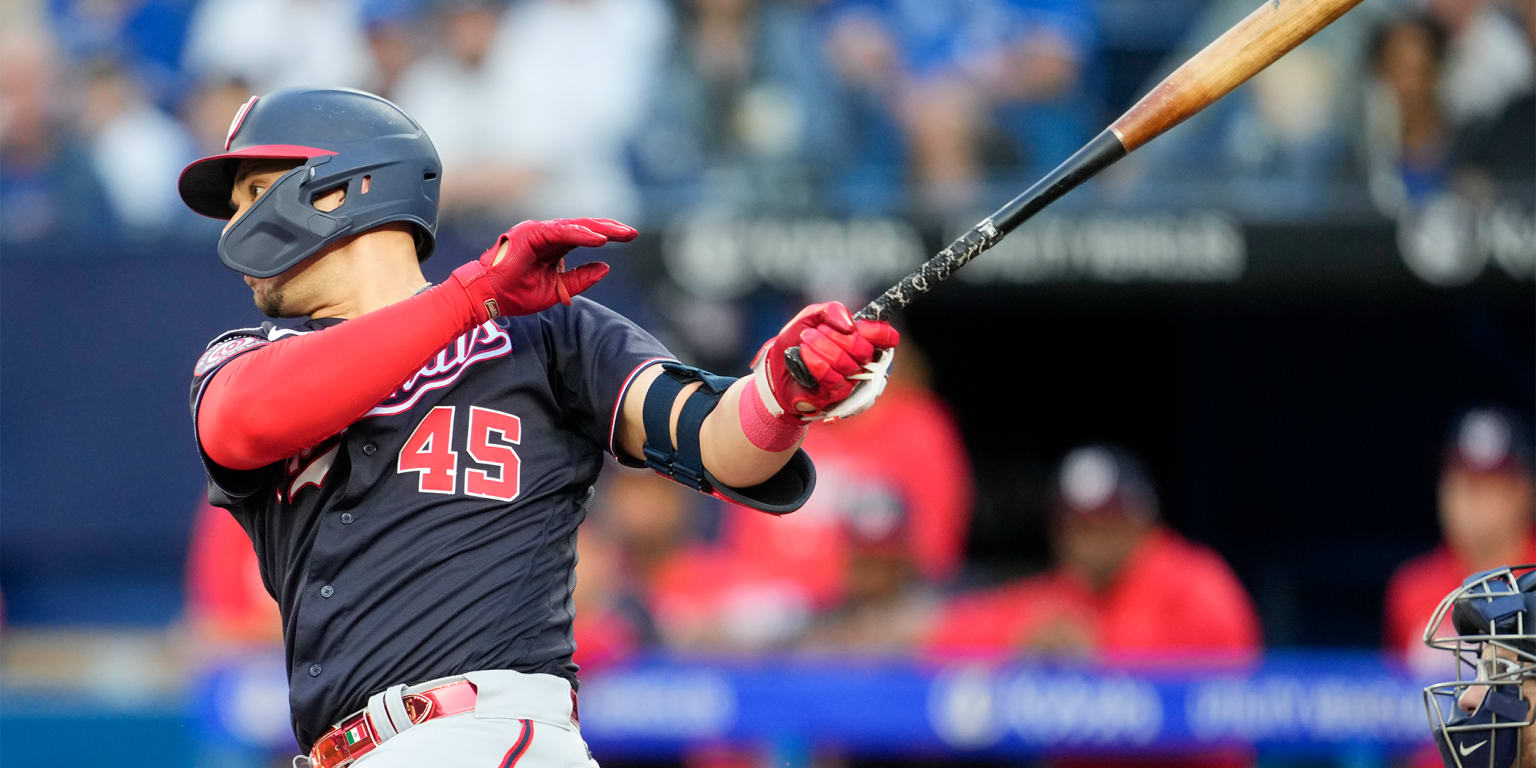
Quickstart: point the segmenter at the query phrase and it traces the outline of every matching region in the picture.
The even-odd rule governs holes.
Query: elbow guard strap
[[[773,514],[785,514],[800,508],[809,497],[815,482],[814,468],[804,451],[797,451],[783,469],[767,481],[751,488],[735,489],[721,484],[704,468],[702,454],[701,433],[704,420],[717,406],[722,396],[736,380],[677,363],[663,363],[663,373],[652,382],[643,404],[642,419],[646,437],[643,451],[646,465],[660,474],[688,487],[722,499]],[[675,449],[672,441],[671,416],[677,397],[685,387],[695,382],[702,383],[685,401],[677,422]]]

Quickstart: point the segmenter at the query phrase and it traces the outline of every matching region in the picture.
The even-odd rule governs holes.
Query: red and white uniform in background
[[[1438,661],[1437,654],[1422,642],[1425,624],[1443,597],[1462,583],[1465,577],[1477,569],[1466,564],[1445,545],[1441,544],[1429,552],[1404,562],[1394,573],[1388,583],[1385,600],[1384,642],[1387,649],[1400,654],[1411,663],[1426,657],[1428,661]],[[1524,563],[1536,562],[1536,538],[1527,543],[1519,562]],[[1447,626],[1439,635],[1453,634]]]
[[[1129,557],[1117,581],[1098,595],[1076,574],[1060,569],[958,599],[942,614],[926,644],[929,653],[940,657],[1023,652],[1060,621],[1087,629],[1094,658],[1110,662],[1183,654],[1198,654],[1202,664],[1238,659],[1259,652],[1262,640],[1256,611],[1244,588],[1217,553],[1161,527],[1148,534]],[[1246,754],[1225,752],[1212,755],[1182,757],[1163,762],[1152,759],[1125,761],[1077,759],[1056,761],[1058,768],[1111,768],[1123,765],[1144,768],[1244,768],[1254,763]]]
[[[206,504],[201,505],[195,517],[188,557],[187,582],[187,616],[199,638],[199,647],[215,652],[238,652],[254,646],[280,647],[282,626],[276,601],[265,587],[251,541],[239,524],[226,511]]]
[[[1095,594],[1077,574],[1059,569],[957,599],[944,613],[926,644],[931,652],[942,655],[992,654],[1027,649],[1038,634],[1062,619],[1074,620],[1089,630],[1097,658],[1113,661],[1160,655],[1199,653],[1203,659],[1222,652],[1237,656],[1258,651],[1262,639],[1252,600],[1224,561],[1211,549],[1188,541],[1168,529],[1158,528],[1139,544],[1121,571],[1122,576],[1101,594]]]
[[[881,397],[881,406],[854,418],[811,429],[802,447],[814,458],[818,471],[817,489],[805,506],[793,515],[777,517],[736,513],[724,516],[719,547],[695,547],[676,556],[658,575],[652,591],[652,607],[659,629],[671,639],[689,645],[690,635],[725,624],[734,636],[716,640],[735,647],[769,647],[793,638],[807,626],[813,613],[836,604],[842,595],[849,551],[846,528],[851,516],[884,498],[898,500],[907,515],[914,557],[925,580],[937,583],[953,575],[961,562],[973,495],[969,462],[954,421],[941,402],[929,392],[893,379]]]

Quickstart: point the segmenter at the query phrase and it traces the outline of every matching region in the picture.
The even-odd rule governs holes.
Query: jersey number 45
[[[519,494],[520,459],[512,446],[520,443],[520,420],[516,415],[478,406],[468,406],[466,449],[474,463],[491,469],[468,467],[461,474],[458,470],[459,454],[453,448],[456,407],[452,406],[436,406],[424,417],[404,443],[399,454],[397,468],[399,473],[418,472],[418,490],[423,493],[455,494],[461,476],[464,495],[503,501],[513,501]]]

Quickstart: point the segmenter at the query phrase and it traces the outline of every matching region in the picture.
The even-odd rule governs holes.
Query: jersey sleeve
[[[613,441],[619,407],[626,391],[639,373],[650,365],[676,360],[665,346],[627,318],[591,300],[576,296],[570,306],[558,305],[543,315],[557,393],[572,429],[622,459]]]
[[[202,446],[197,427],[198,410],[208,383],[218,371],[233,360],[271,343],[274,327],[271,323],[265,323],[261,327],[232,330],[221,334],[210,342],[194,367],[189,397],[194,439],[208,482],[208,501],[215,506],[228,507],[253,495],[260,490],[270,471],[270,466],[253,470],[234,470],[219,465],[210,458]]]

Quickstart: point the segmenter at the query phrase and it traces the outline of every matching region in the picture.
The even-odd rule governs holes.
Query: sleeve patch
[[[199,359],[194,370],[194,377],[201,376],[231,358],[254,347],[263,345],[269,342],[261,338],[250,336],[239,336],[215,344],[208,348]]]

